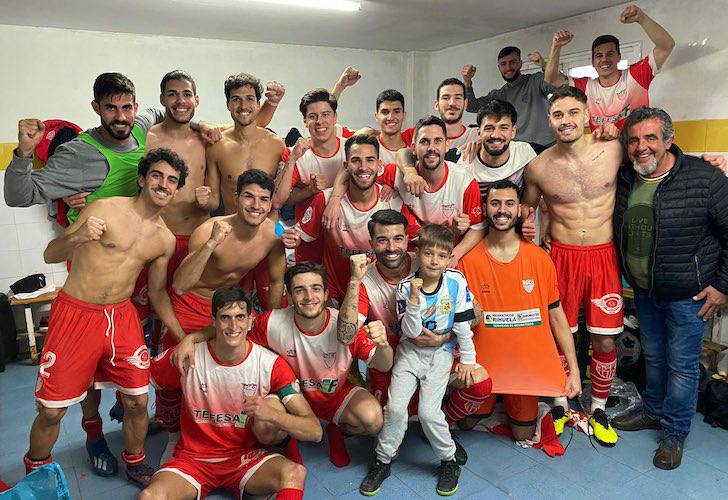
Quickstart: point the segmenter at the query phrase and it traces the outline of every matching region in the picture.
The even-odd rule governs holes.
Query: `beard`
[[[499,156],[506,152],[509,148],[510,142],[506,142],[500,149],[490,149],[489,147],[489,143],[486,141],[485,145],[484,143],[484,148],[487,153],[492,156],[495,157]]]
[[[506,214],[510,218],[507,225],[504,227],[500,227],[496,225],[495,219],[499,216],[504,214],[496,214],[495,217],[488,216],[489,228],[500,232],[504,232],[509,231],[514,228],[517,222],[518,218],[516,217],[512,217],[508,214]]]
[[[454,118],[446,118],[444,114],[441,114],[441,117],[444,122],[449,125],[455,124],[461,121],[464,111],[460,110],[459,114]]]
[[[314,319],[321,315],[325,307],[325,303],[321,301],[320,306],[317,310],[313,311],[307,310],[300,306],[294,303],[294,312],[299,315],[307,319]]]
[[[104,129],[115,139],[119,140],[123,140],[128,139],[131,134],[132,129],[132,125],[125,121],[114,121],[110,123],[104,122],[102,119],[101,123]],[[115,130],[111,127],[116,124],[122,124],[128,126],[128,132],[123,132]]]
[[[654,161],[647,165],[638,165],[637,163],[633,163],[633,167],[636,172],[643,177],[647,177],[653,174],[657,169],[657,163],[658,162]]]
[[[350,175],[350,181],[358,190],[365,191],[370,188],[376,183],[377,179],[376,171],[372,173],[370,180],[367,184],[360,184],[359,179],[354,175]]]
[[[428,164],[424,159],[428,156],[426,155],[424,156],[420,159],[418,159],[418,163],[424,168],[428,170],[435,170],[442,164],[443,160],[443,156],[442,156],[438,154],[437,157],[438,157],[437,162],[433,165]]]
[[[174,122],[181,125],[184,125],[190,122],[194,116],[194,110],[191,111],[186,119],[181,119],[181,120],[175,117],[173,113],[170,109],[166,109],[166,116],[172,120]]]
[[[407,253],[403,251],[401,252],[383,252],[375,255],[378,263],[384,267],[388,269],[396,269],[401,266],[404,262],[406,258]],[[395,253],[399,256],[399,260],[393,261],[389,260],[383,257],[391,254],[395,254]]]
[[[508,83],[510,83],[514,81],[519,78],[521,74],[520,70],[517,70],[512,77],[509,78],[504,75],[502,75],[503,79]]]

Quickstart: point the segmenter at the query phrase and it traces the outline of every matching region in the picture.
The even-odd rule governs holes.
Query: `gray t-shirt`
[[[5,173],[4,184],[4,197],[7,205],[13,207],[26,207],[44,203],[81,192],[93,192],[101,185],[108,174],[109,166],[104,156],[94,147],[80,139],[76,138],[59,146],[42,169],[32,169],[32,158],[19,158],[14,151],[12,160]],[[154,125],[164,120],[165,112],[157,109],[146,109],[136,115],[135,120],[145,133]],[[108,148],[121,153],[134,151],[139,145],[132,134],[125,145],[121,146],[109,143],[103,139],[96,128],[85,130],[96,140]]]
[[[515,86],[504,85],[499,89],[494,89],[483,97],[476,98],[472,86],[466,86],[467,112],[477,113],[482,105],[493,99],[503,100],[512,104],[517,111],[517,131],[516,140],[534,143],[545,146],[554,142],[553,134],[548,125],[548,103],[546,96],[554,91],[554,87],[544,81],[544,76],[542,72],[531,74],[524,74],[521,83]]]

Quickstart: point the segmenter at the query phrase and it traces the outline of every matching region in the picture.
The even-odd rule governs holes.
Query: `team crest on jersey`
[[[453,310],[453,301],[451,297],[449,296],[446,296],[442,297],[439,305],[440,311],[440,312],[444,314],[448,314],[452,312]]]
[[[133,366],[142,369],[149,369],[150,365],[150,360],[148,352],[146,346],[141,346],[130,356],[123,359]]]
[[[202,382],[199,387],[200,391],[204,394],[206,394],[208,390],[208,387],[206,383]]]
[[[312,218],[313,213],[313,209],[310,205],[305,212],[302,218],[301,223],[304,224],[308,223]]]
[[[590,301],[602,311],[607,314],[613,315],[619,313],[623,306],[623,299],[621,295],[616,293],[611,293],[604,296]]]
[[[455,204],[449,204],[447,205],[442,205],[441,208],[441,212],[443,216],[447,219],[450,219],[456,212]]]
[[[256,394],[257,394],[258,385],[254,383],[244,383],[242,384],[244,395],[247,396],[252,396]]]
[[[331,353],[323,352],[322,356],[324,363],[328,368],[332,368],[336,360],[336,352],[329,352]]]
[[[533,290],[535,285],[535,281],[532,279],[525,279],[523,280],[522,281],[522,286],[525,291],[530,294]]]
[[[490,293],[490,285],[486,283],[483,283],[481,286],[481,293],[487,294],[485,293]]]
[[[297,356],[297,352],[295,348],[295,347],[287,349],[286,350],[286,356],[291,357],[295,357]]]
[[[472,208],[471,213],[472,215],[477,216],[481,216],[482,214],[482,210],[481,206],[476,206]]]

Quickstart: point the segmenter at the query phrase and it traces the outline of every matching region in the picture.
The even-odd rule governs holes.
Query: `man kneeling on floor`
[[[163,352],[152,362],[151,375],[154,385],[160,387],[178,387],[182,388],[184,403],[181,418],[181,438],[176,447],[173,458],[155,474],[151,483],[140,495],[140,499],[175,499],[202,498],[213,489],[224,488],[240,494],[265,495],[276,492],[276,499],[302,499],[306,468],[264,448],[268,445],[283,441],[288,435],[299,440],[320,441],[323,435],[320,424],[300,390],[299,382],[288,364],[279,356],[247,339],[250,321],[251,302],[246,293],[236,285],[217,289],[212,298],[212,316],[215,338],[195,345],[195,364],[180,375],[172,360],[176,347]]]

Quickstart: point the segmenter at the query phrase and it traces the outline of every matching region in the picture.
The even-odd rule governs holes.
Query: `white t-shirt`
[[[492,183],[500,180],[507,179],[513,182],[521,189],[523,188],[523,175],[525,167],[531,160],[537,156],[535,152],[529,143],[518,141],[511,141],[509,145],[510,154],[508,159],[503,165],[496,167],[489,166],[483,162],[479,155],[471,162],[459,161],[456,165],[465,169],[475,178],[478,183],[480,189],[481,197],[484,198],[486,190]]]

